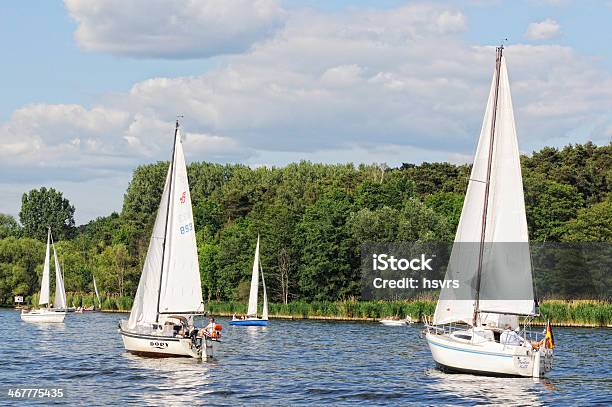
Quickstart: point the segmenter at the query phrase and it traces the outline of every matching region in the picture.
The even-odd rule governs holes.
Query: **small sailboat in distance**
[[[101,308],[101,302],[99,293],[96,282],[95,275],[92,274],[93,285],[97,301],[98,307],[99,308]]]
[[[234,315],[229,325],[246,326],[268,326],[268,304],[266,286],[260,259],[260,239],[258,235],[252,272],[250,291],[247,315],[241,318]],[[263,290],[263,310],[260,318],[257,313],[258,305],[259,279],[259,274],[261,274]]]
[[[64,321],[66,314],[66,295],[64,287],[63,278],[58,259],[50,228],[48,228],[48,234],[41,286],[39,298],[39,305],[47,305],[47,307],[30,310],[22,310],[21,317],[22,321],[31,322],[60,323]],[[56,279],[56,284],[53,308],[49,307],[50,285],[50,248],[53,247]]]
[[[446,286],[442,289],[431,324],[426,325],[425,334],[433,359],[443,369],[477,374],[511,376],[540,377],[552,368],[553,353],[552,346],[544,340],[538,341],[537,335],[525,329],[531,318],[537,315],[532,278],[532,270],[519,153],[509,83],[503,49],[501,45],[496,51],[496,65],[479,141],[462,211],[445,278],[459,282],[459,288]],[[519,317],[526,318],[520,331]]]
[[[179,356],[208,358],[213,356],[213,344],[219,340],[221,327],[213,321],[206,327],[197,329],[194,324],[194,316],[203,314],[202,291],[189,185],[178,120],[175,129],[173,152],[139,284],[129,319],[120,321],[119,330],[126,350],[135,354],[158,357]]]
[[[79,307],[76,312],[87,312],[96,311],[96,307],[99,311],[101,308],[101,303],[99,294],[96,282],[95,276],[92,272],[92,280],[93,284],[94,292],[96,296],[96,300],[94,301],[94,305],[86,307],[84,306]]]

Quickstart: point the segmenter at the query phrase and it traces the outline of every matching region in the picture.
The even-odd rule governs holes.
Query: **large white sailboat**
[[[162,357],[166,356],[213,357],[213,346],[220,335],[221,326],[213,323],[207,327],[199,329],[194,326],[194,316],[203,314],[202,292],[190,193],[179,125],[177,120],[175,131],[173,152],[142,273],[129,320],[121,320],[119,327],[125,349],[132,353],[148,356]]]
[[[39,296],[39,305],[48,307],[29,310],[23,310],[21,314],[21,320],[28,322],[42,322],[59,323],[63,322],[66,315],[66,295],[64,287],[63,277],[58,260],[57,253],[52,236],[51,229],[49,228],[43,272],[40,295]],[[50,251],[51,247],[53,248],[56,279],[55,293],[53,307],[50,307]]]
[[[506,63],[502,46],[497,49],[495,70],[475,158],[453,247],[446,274],[446,280],[459,280],[460,288],[442,288],[432,323],[426,325],[425,336],[435,362],[444,369],[479,374],[540,377],[552,368],[553,352],[548,341],[533,341],[526,327],[520,328],[519,317],[524,317],[526,323],[536,314],[528,236],[519,153]]]
[[[247,315],[241,318],[234,315],[229,325],[248,326],[268,326],[268,306],[266,286],[260,259],[260,239],[258,235],[253,264]],[[259,274],[261,274],[263,290],[263,308],[261,318],[258,314]]]

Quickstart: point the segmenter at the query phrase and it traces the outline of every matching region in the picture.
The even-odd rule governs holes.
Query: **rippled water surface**
[[[232,327],[223,318],[223,341],[217,349],[217,361],[205,362],[192,359],[147,359],[125,353],[116,327],[119,319],[126,315],[101,313],[68,314],[64,324],[32,324],[21,322],[17,311],[0,310],[0,383],[4,394],[12,387],[61,387],[67,396],[58,403],[73,405],[129,404],[158,405],[313,404],[382,404],[465,405],[497,403],[507,405],[612,405],[611,350],[610,329],[555,328],[556,352],[555,367],[547,379],[513,378],[491,378],[459,374],[446,374],[436,370],[425,342],[419,339],[420,324],[407,327],[386,327],[370,323],[296,321],[272,320],[269,327]],[[50,404],[48,399],[39,404]],[[6,404],[5,395],[0,402]]]

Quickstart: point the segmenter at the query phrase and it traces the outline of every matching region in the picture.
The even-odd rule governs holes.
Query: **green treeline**
[[[256,236],[261,234],[261,254],[270,300],[275,303],[349,300],[360,295],[360,245],[365,242],[408,241],[452,241],[462,207],[470,166],[441,163],[405,164],[398,168],[388,168],[383,165],[328,165],[300,162],[280,168],[252,168],[242,165],[195,163],[188,166],[204,296],[208,301],[242,301],[247,297]],[[11,304],[13,295],[25,295],[30,300],[39,289],[46,238],[44,225],[50,225],[57,231],[57,250],[64,273],[66,290],[73,293],[93,292],[92,274],[106,299],[132,297],[136,290],[169,163],[159,163],[137,167],[125,195],[121,213],[113,213],[75,228],[73,218],[74,208],[56,190],[43,188],[24,194],[19,223],[10,216],[0,215],[0,303]],[[574,242],[589,241],[612,242],[612,145],[598,146],[588,143],[558,149],[546,148],[522,158],[524,186],[530,237],[535,242]],[[572,284],[565,275],[553,276],[536,274],[536,281],[557,282],[555,297],[573,297]]]

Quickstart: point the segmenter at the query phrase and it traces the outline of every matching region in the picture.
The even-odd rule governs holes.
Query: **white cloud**
[[[249,49],[255,42],[270,37],[282,23],[284,13],[276,0],[175,0],[171,1],[157,0],[65,0],[65,5],[73,19],[79,24],[74,36],[79,45],[88,50],[108,52],[117,55],[136,57],[171,58],[184,58],[207,57],[222,54],[241,52]]]
[[[4,179],[13,176],[27,179],[31,176],[44,178],[57,175],[61,168],[67,169],[69,177],[89,176],[89,169],[98,167],[108,169],[122,164],[121,148],[112,141],[113,135],[128,121],[128,113],[107,107],[98,107],[88,110],[79,105],[51,104],[32,104],[16,110],[11,116],[9,121],[0,126],[0,167],[3,171]],[[81,168],[82,174],[74,174],[74,168]]]
[[[198,133],[193,133],[187,132],[184,136],[185,149],[193,154],[205,154],[219,159],[223,159],[231,161],[243,160],[253,155],[253,150],[241,146],[239,142],[229,137],[217,135]]]
[[[244,54],[228,56],[217,68],[191,77],[153,78],[134,84],[128,92],[106,97],[92,108],[70,105],[29,105],[17,111],[0,128],[1,181],[18,180],[25,172],[30,179],[92,180],[121,172],[127,180],[134,165],[168,158],[175,113],[184,113],[185,150],[188,160],[277,164],[304,158],[319,161],[385,161],[392,165],[421,160],[462,160],[473,155],[494,67],[495,48],[467,44],[456,34],[466,29],[465,16],[455,9],[437,5],[414,4],[386,11],[356,10],[339,14],[327,14],[310,11],[292,11],[281,31]],[[508,45],[506,52],[521,151],[529,151],[547,145],[560,145],[592,139],[593,122],[606,129],[612,121],[612,75],[598,67],[595,61],[565,46]]]
[[[465,30],[467,26],[467,22],[465,17],[461,12],[442,11],[437,18],[436,24],[438,31],[443,34],[446,33],[459,32]]]
[[[353,64],[349,65],[342,65],[330,68],[325,71],[321,77],[321,83],[330,86],[350,86],[362,80],[361,75],[363,70],[358,65]]]
[[[524,35],[526,39],[533,40],[545,40],[557,37],[561,34],[561,28],[559,24],[554,20],[550,19],[546,19],[540,22],[536,22],[529,24],[526,32]]]
[[[100,106],[88,109],[78,105],[60,105],[37,104],[26,106],[14,112],[8,122],[0,125],[0,168],[3,182],[14,180],[26,181],[37,180],[85,180],[104,177],[120,172],[129,173],[137,164],[168,158],[170,150],[168,146],[173,135],[174,123],[170,120],[164,121],[154,115]],[[191,160],[228,161],[244,159],[251,154],[249,149],[241,148],[239,143],[231,138],[217,135],[186,133],[184,140],[188,147],[187,158]]]

